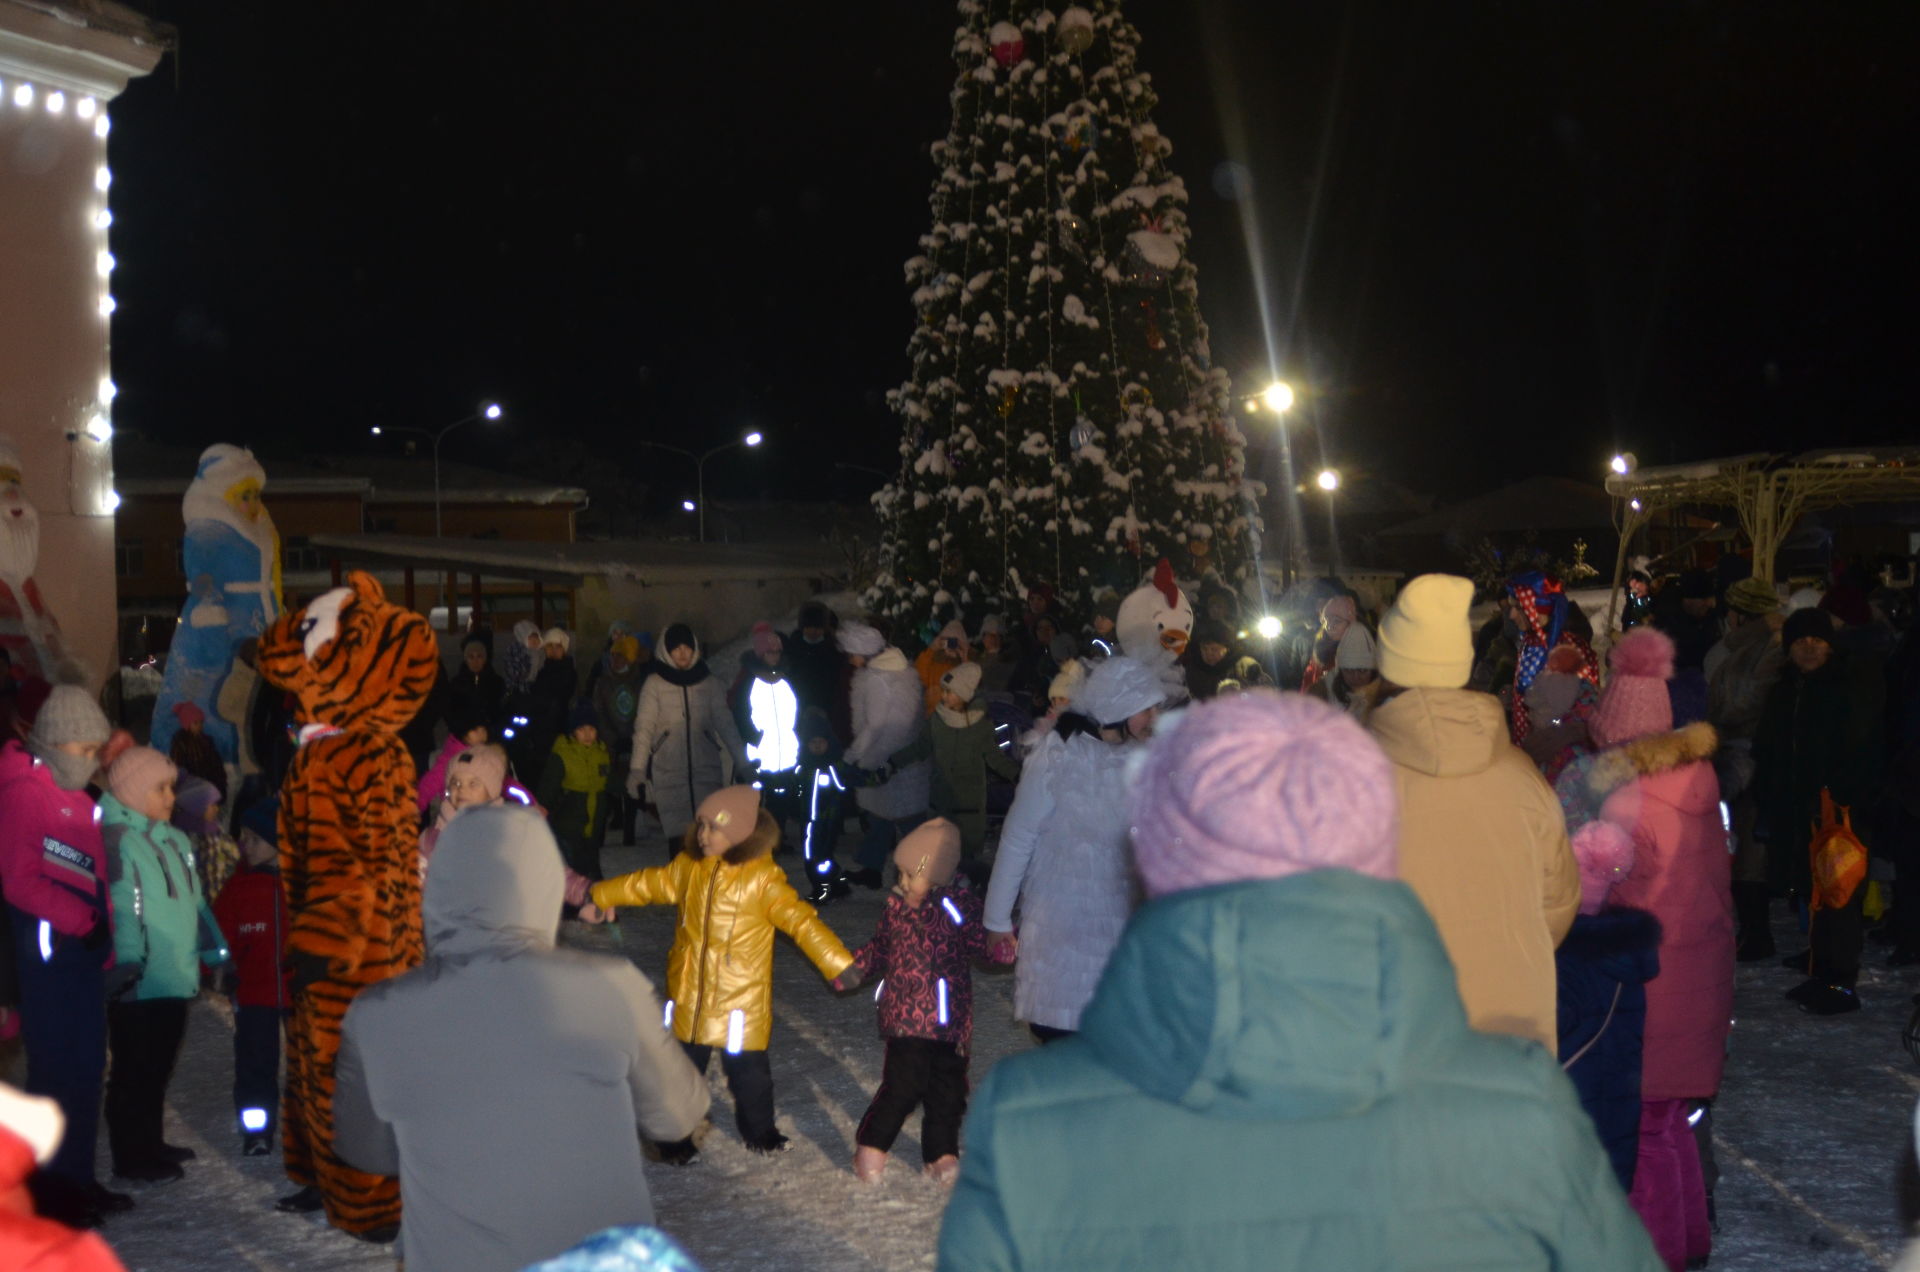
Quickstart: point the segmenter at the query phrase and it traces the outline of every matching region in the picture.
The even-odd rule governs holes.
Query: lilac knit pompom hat
[[[1148,893],[1153,896],[1225,883],[1278,878],[1321,868],[1343,868],[1381,879],[1397,878],[1397,800],[1391,765],[1377,745],[1349,715],[1307,696],[1257,690],[1207,701],[1161,724],[1147,752],[1130,799],[1135,856]]]

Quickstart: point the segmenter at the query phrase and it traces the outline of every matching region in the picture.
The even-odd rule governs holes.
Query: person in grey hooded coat
[[[542,819],[522,807],[471,808],[448,824],[437,848],[422,905],[428,957],[420,967],[361,992],[346,1015],[336,1072],[334,1131],[336,1152],[358,1169],[400,1176],[408,1272],[512,1272],[563,1251],[600,1229],[655,1221],[643,1173],[639,1135],[665,1143],[689,1137],[709,1109],[709,1088],[662,1025],[662,1007],[648,981],[625,959],[554,948],[565,884],[559,849]]]
[[[657,668],[642,688],[635,718],[627,794],[637,800],[649,789],[671,850],[690,824],[700,803],[716,791],[738,780],[745,767],[745,746],[726,700],[725,684],[712,675],[690,626],[677,622],[665,629],[660,641]]]

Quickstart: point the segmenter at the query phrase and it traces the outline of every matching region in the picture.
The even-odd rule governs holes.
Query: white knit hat
[[[965,662],[946,672],[940,680],[941,690],[955,694],[964,702],[970,702],[978,690],[982,675],[982,669],[979,663]]]
[[[1339,642],[1337,649],[1336,666],[1343,670],[1372,670],[1378,667],[1375,640],[1371,631],[1359,622],[1354,622]]]
[[[1405,586],[1382,621],[1378,639],[1378,668],[1383,678],[1402,687],[1462,688],[1466,685],[1472,671],[1473,647],[1469,614],[1475,585],[1468,579],[1443,573],[1418,576]]]
[[[1166,698],[1166,690],[1157,673],[1138,659],[1122,655],[1110,658],[1097,665],[1076,690],[1070,702],[1071,709],[1087,716],[1102,725],[1118,724],[1139,712],[1162,705]]]
[[[542,636],[542,645],[557,644],[570,651],[571,643],[570,634],[563,628],[556,626],[547,629]]]

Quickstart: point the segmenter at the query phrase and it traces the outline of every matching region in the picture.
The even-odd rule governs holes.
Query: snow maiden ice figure
[[[188,594],[167,660],[163,687],[154,707],[150,745],[166,753],[179,726],[174,707],[183,701],[195,704],[205,715],[205,731],[227,764],[238,761],[237,737],[233,724],[218,714],[216,699],[242,641],[262,636],[280,611],[281,589],[280,541],[261,498],[266,473],[248,450],[229,444],[214,444],[202,453],[195,477],[182,501],[185,530],[182,551]]]

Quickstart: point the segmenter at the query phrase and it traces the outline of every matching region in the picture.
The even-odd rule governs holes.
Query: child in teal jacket
[[[134,747],[119,756],[108,771],[109,791],[100,802],[113,914],[115,966],[108,974],[108,1027],[112,1060],[106,1087],[105,1112],[115,1177],[158,1183],[182,1178],[181,1162],[193,1158],[192,1150],[165,1144],[161,1133],[165,1095],[184,1032],[188,1005],[200,988],[200,965],[225,963],[228,954],[203,894],[191,839],[169,823],[175,800],[176,766],[151,747]]]

